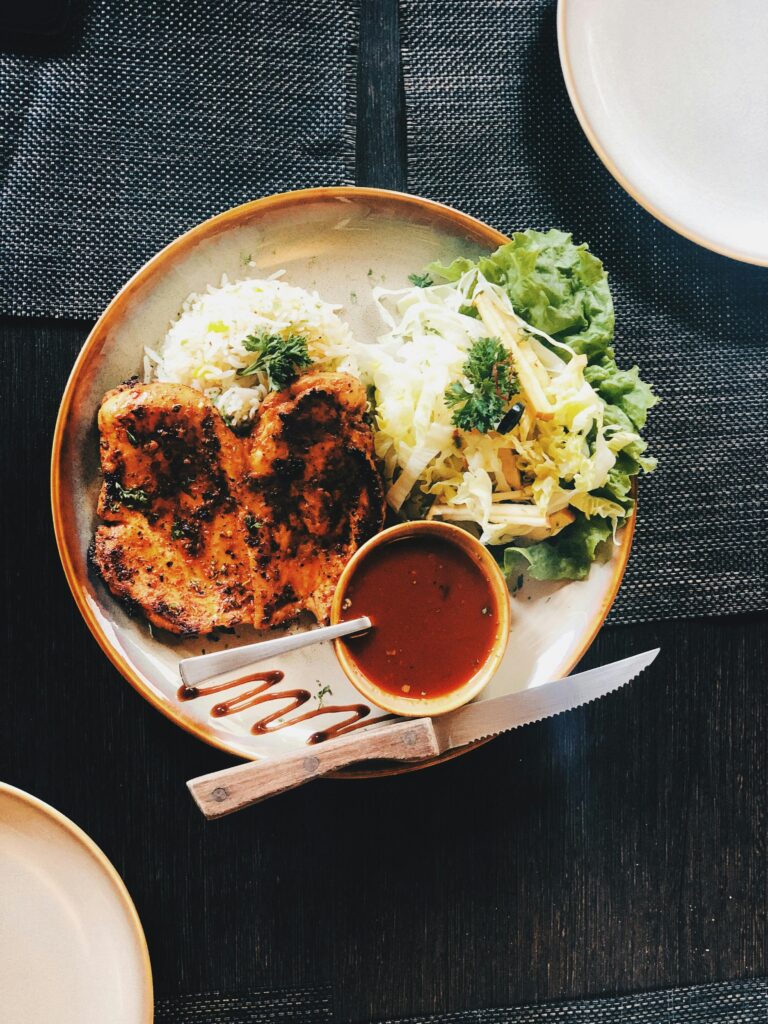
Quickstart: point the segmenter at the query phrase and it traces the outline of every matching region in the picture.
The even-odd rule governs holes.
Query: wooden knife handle
[[[194,799],[207,818],[217,818],[298,786],[355,762],[378,759],[397,760],[419,760],[439,755],[439,747],[431,719],[424,718],[406,721],[343,737],[287,754],[239,765],[190,780],[187,785]]]

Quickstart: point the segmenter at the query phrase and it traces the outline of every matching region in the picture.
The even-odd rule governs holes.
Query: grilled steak
[[[209,401],[191,387],[160,383],[126,385],[106,394],[99,413],[103,482],[97,510],[107,524],[97,528],[91,559],[112,592],[130,605],[139,606],[153,624],[179,634],[205,633],[246,621],[260,627],[284,623],[306,608],[320,620],[327,618],[337,579],[355,548],[380,528],[383,516],[383,489],[372,458],[372,433],[364,422],[365,392],[357,380],[345,374],[310,373],[263,403],[253,436],[244,440],[233,435]]]

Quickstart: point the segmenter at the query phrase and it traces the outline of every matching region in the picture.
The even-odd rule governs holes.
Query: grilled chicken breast
[[[249,451],[247,482],[249,511],[258,525],[251,539],[255,625],[264,627],[284,623],[306,608],[320,621],[327,619],[337,581],[354,550],[382,527],[384,504],[382,484],[373,459],[372,432],[363,419],[367,396],[360,382],[347,374],[307,373],[285,390],[270,396],[263,402]]]
[[[383,491],[373,459],[372,433],[363,420],[365,393],[358,381],[345,374],[310,373],[263,403],[253,436],[241,440],[227,428],[217,410],[197,391],[183,385],[130,383],[106,394],[99,413],[103,483],[97,508],[106,525],[98,526],[91,554],[93,563],[113,593],[131,606],[139,606],[153,624],[179,634],[197,634],[246,622],[262,627],[284,623],[306,608],[320,620],[327,618],[337,579],[354,550],[381,527],[384,506]]]
[[[216,626],[231,626],[251,619],[253,605],[246,540],[241,523],[242,514],[236,496],[245,468],[245,453],[239,439],[226,427],[216,409],[198,392],[186,386],[155,383],[128,385],[106,394],[99,413],[101,460],[104,479],[98,502],[98,514],[111,525],[98,526],[91,558],[115,596],[140,606],[153,624],[176,633],[208,633]]]

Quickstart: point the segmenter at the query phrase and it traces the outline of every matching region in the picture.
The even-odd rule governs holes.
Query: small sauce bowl
[[[398,524],[374,536],[353,555],[338,581],[331,609],[331,623],[359,615],[369,615],[374,625],[368,633],[335,641],[335,650],[343,671],[358,691],[373,704],[396,715],[409,717],[436,716],[453,710],[477,697],[495,673],[506,650],[510,631],[510,597],[505,578],[490,552],[474,536],[453,525],[423,520]]]

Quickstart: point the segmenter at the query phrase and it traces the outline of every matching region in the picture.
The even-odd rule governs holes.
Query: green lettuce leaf
[[[628,429],[639,431],[645,426],[648,412],[658,401],[650,386],[639,378],[639,370],[637,366],[625,371],[619,369],[613,358],[606,357],[599,363],[588,365],[584,374],[585,378],[600,395],[607,405],[619,410],[626,416],[629,423]]]
[[[558,580],[562,579],[581,580],[587,577],[600,545],[612,537],[611,521],[595,516],[588,520],[581,512],[576,511],[576,520],[554,537],[525,547],[506,547],[503,552],[502,568],[509,579],[524,571],[537,580]]]
[[[453,282],[473,267],[478,267],[487,279],[505,288],[515,309],[522,318],[537,328],[566,343],[577,353],[586,353],[590,361],[612,354],[610,347],[614,331],[614,310],[606,273],[600,260],[590,253],[586,245],[575,245],[570,234],[552,228],[547,233],[530,230],[515,233],[510,241],[491,255],[478,260],[458,259],[446,267],[435,262],[427,269],[431,275]]]

